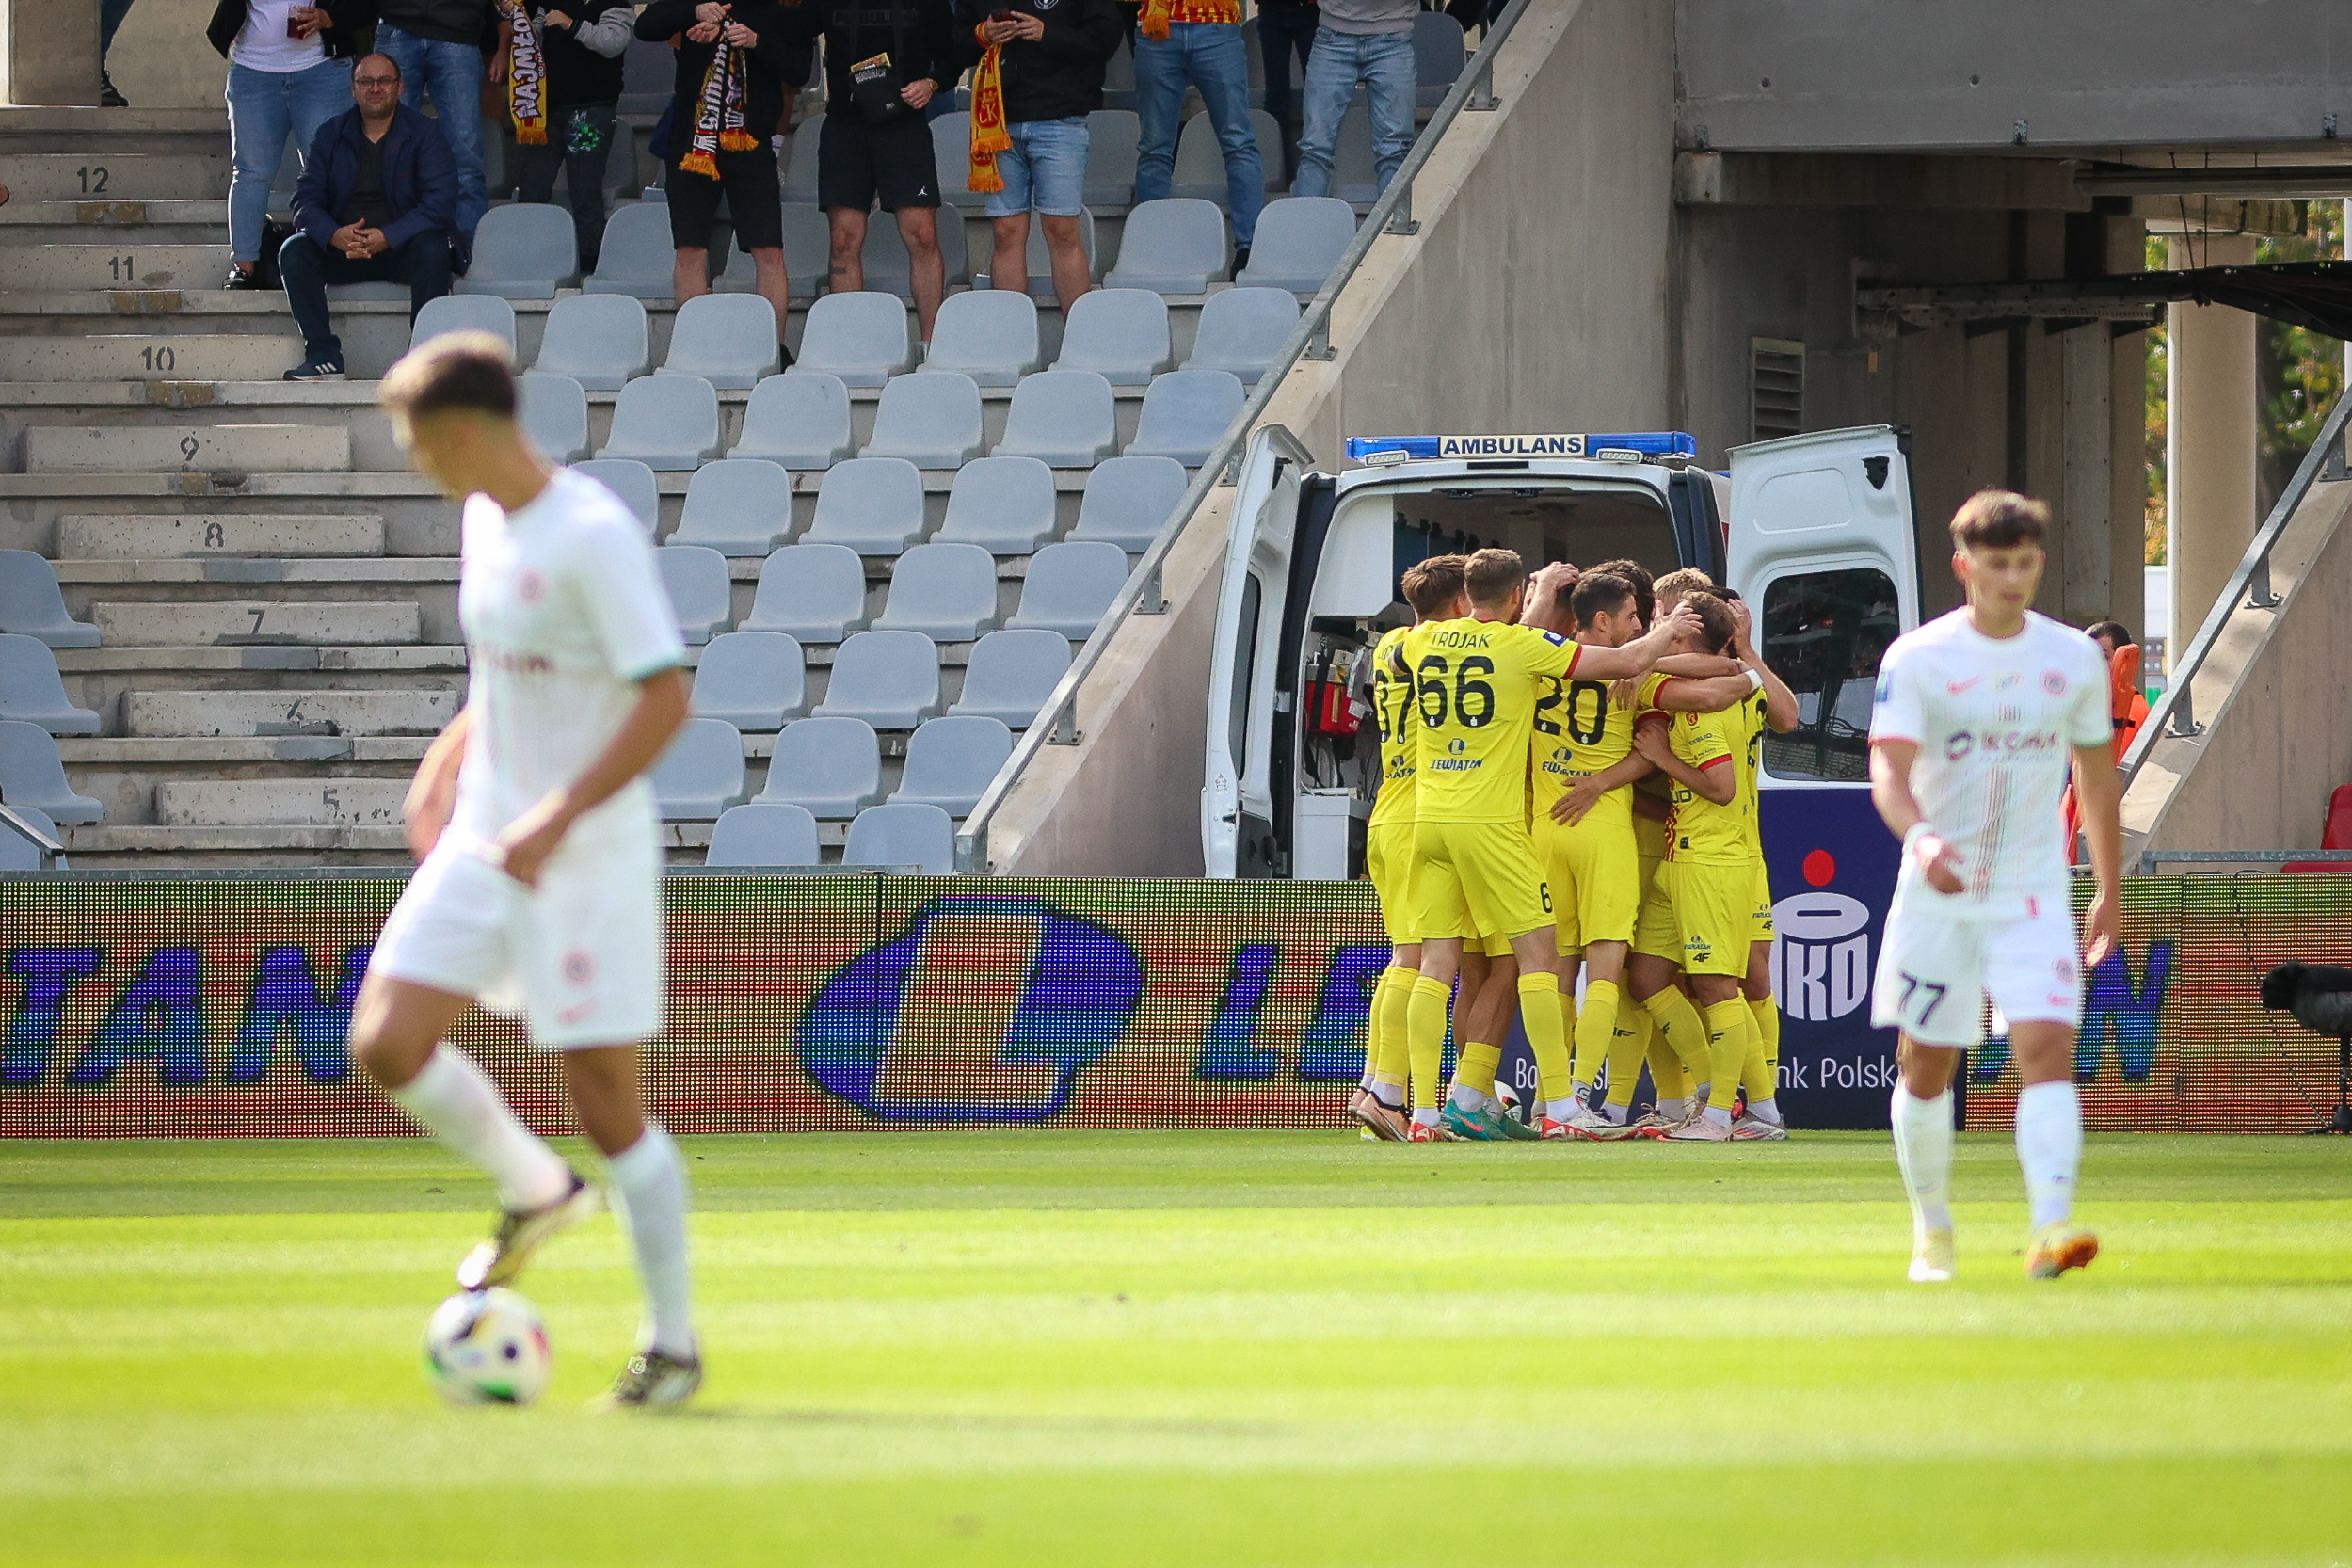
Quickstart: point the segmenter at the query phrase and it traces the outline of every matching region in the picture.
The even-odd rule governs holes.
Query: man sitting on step
[[[280,251],[280,273],[292,313],[305,339],[304,362],[285,375],[295,381],[343,380],[346,372],[339,340],[332,329],[326,294],[328,285],[371,281],[407,282],[410,290],[411,315],[450,290],[457,179],[454,157],[437,121],[399,104],[402,81],[398,65],[385,55],[371,54],[357,61],[351,80],[356,107],[323,125],[310,152],[293,201],[296,229]]]

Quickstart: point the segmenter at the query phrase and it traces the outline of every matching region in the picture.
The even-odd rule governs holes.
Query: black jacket
[[[1015,40],[1002,49],[1002,70],[1007,119],[1015,123],[1087,115],[1101,106],[1104,71],[1123,34],[1123,24],[1112,0],[955,0],[959,47],[965,66],[976,65],[986,49],[976,30],[991,12],[1000,8],[1039,16],[1046,31],[1041,40]]]
[[[388,218],[382,232],[394,250],[430,229],[456,234],[456,169],[453,153],[436,120],[400,104],[382,144]],[[325,122],[310,150],[294,199],[295,224],[325,249],[341,223],[340,215],[357,184],[360,142],[365,134],[357,107]]]
[[[746,127],[763,142],[776,131],[784,110],[784,86],[806,81],[813,62],[810,49],[782,7],[766,0],[734,0],[732,17],[756,34],[745,88]],[[673,105],[674,126],[670,136],[671,163],[691,141],[698,95],[716,46],[679,37]],[[655,0],[636,17],[637,39],[663,42],[696,26],[696,0]]]
[[[902,84],[931,78],[939,92],[952,91],[964,68],[951,0],[804,0],[784,11],[796,39],[812,43],[820,35],[825,40],[828,112],[852,112],[852,66],[885,51],[890,55]]]
[[[377,20],[376,0],[312,0],[329,14],[330,22],[320,35],[329,58],[351,58],[366,53],[373,47],[373,32]],[[246,24],[248,0],[219,0],[206,29],[207,41],[225,58]]]

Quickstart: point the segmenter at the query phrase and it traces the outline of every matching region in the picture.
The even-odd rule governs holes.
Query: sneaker
[[[1659,1139],[1681,1124],[1653,1110],[1628,1123],[1632,1137],[1639,1139]]]
[[[1743,1114],[1734,1120],[1731,1135],[1735,1141],[1784,1141],[1788,1135],[1784,1125],[1767,1121],[1752,1115]]]
[[[1249,246],[1236,248],[1231,268],[1232,275],[1236,278],[1249,265],[1252,250]]]
[[[263,291],[267,287],[261,281],[258,268],[247,269],[232,264],[221,286],[224,291],[236,292]]]
[[[1400,1110],[1387,1106],[1372,1094],[1359,1090],[1349,1105],[1350,1113],[1368,1135],[1381,1141],[1408,1142],[1409,1118]]]
[[[568,1192],[542,1208],[525,1212],[504,1211],[492,1237],[477,1244],[458,1266],[456,1277],[460,1288],[470,1291],[508,1285],[518,1276],[536,1250],[557,1235],[595,1211],[600,1202],[597,1191],[574,1171]]]
[[[1538,1141],[1541,1136],[1540,1130],[1512,1114],[1489,1110],[1488,1114],[1492,1119],[1490,1130],[1494,1131],[1500,1139],[1508,1141]]]
[[[1449,1100],[1441,1110],[1440,1126],[1457,1141],[1473,1142],[1504,1141],[1507,1136],[1497,1124],[1500,1119],[1481,1107],[1474,1110]]]
[[[1566,1123],[1568,1138],[1582,1141],[1621,1141],[1634,1136],[1631,1124],[1612,1121],[1602,1112],[1587,1107],[1577,1111]]]
[[[1665,1133],[1664,1138],[1669,1141],[1705,1142],[1727,1142],[1735,1140],[1731,1127],[1718,1123],[1702,1113]]]
[[[344,363],[338,360],[316,359],[308,360],[284,374],[283,380],[293,382],[342,381],[347,379]]]
[[[624,1410],[672,1407],[682,1403],[697,1391],[703,1377],[699,1356],[680,1358],[649,1349],[631,1356],[608,1391],[589,1401],[588,1410],[599,1413]]]
[[[1908,1278],[1913,1283],[1944,1283],[1953,1279],[1956,1272],[1956,1253],[1954,1232],[1948,1229],[1920,1232],[1915,1239],[1914,1253],[1908,1271]]]
[[[100,106],[114,108],[130,106],[127,101],[112,82],[109,74],[102,66],[100,94]]]
[[[2098,1256],[2099,1244],[2096,1235],[2058,1221],[2036,1233],[2025,1257],[2025,1275],[2030,1279],[2056,1279],[2068,1271],[2086,1268]]]
[[[1463,1141],[1444,1127],[1442,1120],[1439,1124],[1423,1124],[1416,1121],[1409,1124],[1408,1141],[1414,1143],[1424,1143]]]

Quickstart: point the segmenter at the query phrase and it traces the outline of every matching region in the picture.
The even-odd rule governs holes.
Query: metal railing
[[[1077,745],[1082,738],[1075,724],[1078,694],[1129,616],[1167,614],[1161,583],[1164,564],[1174,546],[1217,488],[1234,485],[1243,444],[1297,363],[1329,361],[1337,356],[1331,341],[1330,316],[1335,303],[1379,238],[1416,234],[1420,223],[1413,216],[1412,185],[1448,127],[1464,112],[1493,112],[1501,105],[1493,88],[1495,60],[1533,0],[1510,0],[1414,143],[1385,192],[1375,203],[1292,332],[1261,376],[1238,419],[1206,457],[1176,507],[962,826],[956,840],[956,871],[967,874],[988,872],[987,832],[993,817],[1046,744]]]
[[[32,845],[44,871],[53,869],[64,854],[64,845],[57,838],[45,831],[31,819],[4,805],[0,805],[0,834],[22,839]]]

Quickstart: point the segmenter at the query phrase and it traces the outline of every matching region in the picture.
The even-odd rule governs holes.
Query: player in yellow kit
[[[1747,1112],[1734,1122],[1734,1134],[1738,1139],[1777,1141],[1787,1136],[1776,1101],[1780,1014],[1771,986],[1769,958],[1774,935],[1771,890],[1761,840],[1759,780],[1762,773],[1763,738],[1767,730],[1784,733],[1795,727],[1799,714],[1795,693],[1760,659],[1752,643],[1751,609],[1731,588],[1715,590],[1729,604],[1734,619],[1733,654],[1758,676],[1759,687],[1741,703],[1743,734],[1739,744],[1740,786],[1746,804],[1753,890],[1749,957],[1740,990],[1751,1013],[1752,1038],[1742,1079]]]

